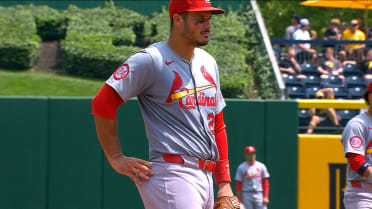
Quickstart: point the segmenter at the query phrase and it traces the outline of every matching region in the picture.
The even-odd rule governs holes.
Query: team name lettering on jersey
[[[204,91],[211,88],[216,88],[216,84],[213,78],[206,70],[204,66],[201,66],[201,71],[204,78],[212,84],[194,88],[184,88],[180,89],[183,83],[182,79],[177,72],[174,72],[175,77],[173,83],[170,93],[167,99],[167,104],[175,100],[178,100],[180,106],[184,109],[195,109],[197,104],[200,106],[216,106],[217,98],[216,93],[211,96],[205,94]],[[197,103],[196,101],[195,94],[197,94]]]

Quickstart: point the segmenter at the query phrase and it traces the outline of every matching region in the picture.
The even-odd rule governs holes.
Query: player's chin
[[[207,39],[205,39],[197,42],[197,46],[204,46],[208,44],[209,40]]]

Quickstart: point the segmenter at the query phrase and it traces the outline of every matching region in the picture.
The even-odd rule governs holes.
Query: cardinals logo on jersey
[[[211,84],[203,86],[190,89],[186,88],[182,88],[183,82],[180,76],[177,72],[173,71],[175,76],[169,95],[166,101],[168,104],[175,100],[178,100],[180,105],[183,109],[195,109],[196,105],[195,93],[198,93],[198,101],[197,101],[199,106],[216,106],[217,97],[215,93],[212,97],[207,95],[203,91],[208,89],[217,87],[215,82],[213,78],[207,71],[204,66],[201,66],[200,70],[204,79],[208,81]]]
[[[250,169],[245,171],[244,176],[245,179],[259,178],[261,173],[260,169],[258,168],[254,169]]]

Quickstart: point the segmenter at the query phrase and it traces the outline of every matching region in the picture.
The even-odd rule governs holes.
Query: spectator
[[[291,21],[291,25],[286,28],[285,33],[285,39],[289,39],[289,40],[293,39],[293,34],[296,30],[300,28],[299,21],[300,23],[301,17],[302,16],[294,15],[293,14]]]
[[[339,25],[340,27],[340,20],[337,18],[332,18],[329,26],[326,30],[323,36],[323,40],[341,40],[341,35]],[[325,49],[328,47],[335,47],[335,44],[329,44],[323,46],[323,54],[325,54]],[[338,47],[335,49],[338,51],[341,49]]]
[[[365,59],[363,62],[359,63],[360,68],[364,74],[364,78],[367,80],[368,80],[372,79],[372,49],[369,49],[367,53],[366,61]]]
[[[333,125],[337,127],[339,126],[339,121],[338,117],[334,108],[320,109],[311,108],[308,110],[308,114],[311,118],[307,132],[308,134],[312,134],[314,132],[314,128],[318,125],[322,126],[326,126]],[[316,93],[316,98],[319,99],[334,99],[334,92],[333,88],[325,88],[318,90]]]
[[[341,35],[339,27],[340,23],[340,20],[336,18],[332,18],[330,22],[330,25],[326,30],[323,37],[324,40],[339,40],[341,39]]]
[[[294,46],[296,53],[296,58],[299,62],[300,64],[305,63],[316,64],[317,52],[316,50],[311,48],[311,44],[309,43],[298,43],[300,44],[295,44]],[[315,31],[310,31],[312,32],[312,36],[310,38],[310,34],[308,30],[309,30],[310,24],[309,20],[305,18],[304,18],[300,20],[300,29],[296,30],[294,34],[293,35],[293,39],[296,40],[310,40],[315,39],[317,35]]]
[[[358,62],[362,61],[364,58],[364,53],[365,44],[346,44],[345,47],[346,51],[344,50],[340,51],[340,57],[343,62],[347,56],[351,57],[354,57]],[[349,40],[364,41],[366,40],[365,35],[360,29],[359,31],[359,23],[356,19],[352,20],[349,29],[347,29],[343,32],[342,36],[342,40]]]
[[[334,49],[331,47],[327,47],[325,53],[325,58],[322,62],[318,67],[317,69],[321,74],[321,78],[324,79],[328,78],[330,76],[337,76],[342,79],[343,82],[343,84],[345,79],[343,75],[342,76],[343,71],[343,67],[341,63],[338,59],[334,58]]]
[[[367,38],[365,39],[368,41],[372,41],[372,28],[369,28],[368,31],[368,33],[366,33]],[[365,52],[367,53],[371,48],[372,50],[372,45],[370,44],[366,44],[366,48]]]
[[[301,67],[297,61],[295,57],[295,51],[293,47],[288,47],[287,50],[287,58],[284,59],[280,61],[279,66],[281,72],[283,77],[288,77],[288,75],[296,75],[297,78],[304,79],[307,77],[300,72],[302,71]]]

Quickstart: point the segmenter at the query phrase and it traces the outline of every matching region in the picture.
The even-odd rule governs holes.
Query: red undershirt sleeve
[[[119,95],[112,87],[105,83],[104,85],[93,99],[92,102],[92,114],[100,116],[106,118],[114,120],[118,119],[117,118],[117,110],[120,105],[124,103],[122,99]]]
[[[229,163],[228,156],[228,149],[227,136],[225,127],[226,127],[223,120],[223,115],[222,110],[220,113],[216,114],[215,119],[215,140],[217,145],[220,158],[216,165],[216,166],[213,172],[216,182],[217,186],[218,185],[223,182],[231,182]]]
[[[240,181],[236,181],[236,186],[235,184],[236,188],[235,186],[236,192],[241,192],[242,190],[242,182]],[[238,198],[240,202],[241,200],[241,196],[239,194]]]
[[[241,192],[242,190],[242,182],[240,181],[236,181],[236,190],[237,192]]]
[[[350,165],[350,167],[353,171],[358,172],[359,169],[365,161],[365,159],[363,155],[352,153],[347,153],[347,157]]]
[[[264,178],[263,180],[262,178],[263,191],[265,199],[266,198],[268,198],[269,194],[269,183],[268,178]]]

